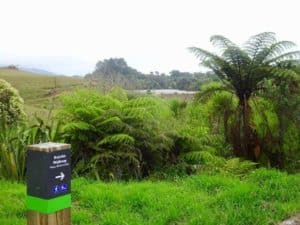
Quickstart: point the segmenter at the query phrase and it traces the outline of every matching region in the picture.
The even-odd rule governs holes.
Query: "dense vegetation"
[[[269,224],[273,224],[278,220],[300,209],[299,200],[299,174],[289,175],[284,172],[298,173],[300,162],[300,106],[299,51],[289,51],[296,46],[292,42],[277,41],[273,33],[263,33],[250,38],[244,47],[239,47],[223,36],[212,36],[212,43],[222,49],[217,55],[199,48],[190,48],[202,62],[214,72],[214,76],[205,81],[201,75],[201,86],[196,82],[200,90],[191,102],[178,99],[164,99],[151,94],[137,95],[120,88],[111,88],[132,79],[142,83],[148,78],[128,66],[123,59],[111,59],[98,63],[95,72],[87,77],[91,81],[99,78],[106,88],[90,85],[84,86],[82,80],[53,90],[55,98],[47,116],[33,118],[24,116],[22,100],[16,91],[5,81],[0,88],[0,103],[5,112],[0,114],[0,178],[15,181],[24,181],[26,170],[26,146],[34,143],[50,141],[72,143],[72,167],[75,180],[74,224],[95,224],[99,219],[104,224]],[[23,223],[24,213],[22,205],[17,205],[6,211],[0,210],[0,223],[11,224],[5,219],[9,214],[16,218],[13,224]],[[11,185],[1,180],[0,188],[9,188],[6,192],[2,190],[5,195],[20,196],[24,186],[16,185],[19,189],[11,190]],[[168,82],[183,76],[194,79],[196,76],[173,71]],[[97,183],[89,180],[114,181],[123,181],[136,180],[131,183]],[[27,99],[25,88],[19,92]],[[19,110],[15,111],[12,103],[16,102]],[[274,171],[272,167],[286,172]],[[18,208],[15,215],[11,210]],[[7,115],[14,115],[8,121]],[[107,78],[111,83],[105,83]],[[15,114],[10,114],[11,108]],[[77,85],[81,88],[74,90]],[[269,169],[258,169],[264,167]]]
[[[149,74],[144,74],[131,67],[127,65],[126,61],[122,58],[110,58],[103,61],[99,61],[96,65],[94,72],[85,76],[89,82],[90,86],[95,87],[99,87],[104,90],[109,90],[113,87],[117,86],[128,90],[135,89],[169,89],[192,90],[196,91],[199,90],[200,84],[204,83],[205,81],[214,79],[216,78],[213,74],[209,73],[197,73],[181,72],[177,70],[172,70],[168,75],[163,73],[159,73],[158,71],[152,72]]]
[[[213,36],[210,41],[220,49],[220,54],[215,54],[196,47],[190,48],[201,60],[203,64],[212,70],[219,78],[223,83],[218,86],[213,86],[209,89],[204,94],[215,91],[225,91],[232,94],[232,99],[237,98],[238,104],[235,108],[235,118],[227,129],[232,127],[231,137],[226,137],[231,143],[237,156],[246,158],[255,161],[259,160],[261,154],[265,154],[268,158],[273,166],[283,168],[285,159],[284,144],[284,137],[288,129],[290,124],[299,125],[299,118],[296,116],[299,112],[299,75],[296,71],[300,58],[300,51],[292,50],[297,46],[293,43],[288,41],[282,41],[278,42],[273,33],[261,33],[250,38],[245,44],[243,48],[238,46],[223,36]],[[278,135],[274,135],[273,131],[269,132],[272,146],[265,146],[271,143],[265,143],[268,138],[263,134],[263,138],[259,137],[260,131],[252,119],[254,104],[261,104],[259,97],[265,94],[270,100],[275,103],[273,110],[277,117]],[[267,114],[263,112],[264,116],[267,118]],[[289,115],[283,115],[288,112]]]

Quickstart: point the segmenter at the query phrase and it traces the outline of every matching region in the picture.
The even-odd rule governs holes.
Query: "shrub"
[[[139,178],[148,175],[152,170],[165,164],[174,143],[168,131],[168,119],[172,118],[172,113],[163,100],[149,96],[145,97],[139,97],[128,100],[120,91],[103,95],[97,92],[82,90],[62,97],[63,107],[58,116],[64,121],[63,131],[66,141],[72,144],[74,168],[75,173],[80,174],[87,174],[98,179],[118,179]]]
[[[253,162],[245,160],[242,160],[238,158],[227,159],[227,160],[222,157],[217,156],[213,154],[208,151],[192,151],[190,152],[189,152],[184,155],[184,159],[189,163],[194,164],[198,169],[199,170],[204,171],[208,171],[212,173],[222,173],[232,175],[239,177],[243,177],[247,175],[251,172],[255,170],[257,164]]]
[[[44,121],[38,118],[34,124],[30,125],[24,121],[20,122],[16,122],[12,124],[7,124],[6,120],[3,117],[0,121],[0,178],[3,178],[11,180],[22,181],[25,179],[26,163],[26,150],[28,145],[42,142],[55,141],[61,141],[60,137],[59,128],[59,124],[54,122],[50,125]]]
[[[5,120],[10,124],[23,118],[24,118],[25,114],[23,107],[24,103],[23,99],[20,96],[17,90],[10,85],[9,83],[4,80],[0,79],[0,115],[5,117]]]

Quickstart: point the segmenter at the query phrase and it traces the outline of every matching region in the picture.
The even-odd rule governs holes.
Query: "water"
[[[134,92],[141,93],[147,93],[151,92],[150,93],[159,95],[161,94],[165,95],[182,94],[190,94],[192,95],[198,92],[194,91],[190,91],[174,89],[154,89],[152,90],[134,90]]]

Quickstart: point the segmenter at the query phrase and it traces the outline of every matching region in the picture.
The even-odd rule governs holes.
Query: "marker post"
[[[70,225],[71,223],[71,175],[71,151],[70,153],[71,146],[68,144],[50,143],[45,143],[28,146],[27,157],[27,211],[28,209],[27,220],[28,225]]]

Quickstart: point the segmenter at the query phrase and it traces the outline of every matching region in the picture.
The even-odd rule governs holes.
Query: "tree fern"
[[[253,143],[256,139],[254,131],[251,126],[251,107],[249,104],[249,99],[263,91],[264,91],[262,84],[265,79],[277,78],[282,79],[291,76],[295,76],[295,72],[291,68],[299,64],[300,58],[300,51],[297,49],[293,49],[297,46],[293,43],[288,41],[277,41],[274,33],[270,32],[264,32],[250,37],[244,46],[240,47],[235,44],[223,36],[218,35],[211,38],[212,44],[220,49],[218,53],[213,53],[200,48],[194,47],[189,48],[191,52],[195,54],[196,57],[200,59],[200,63],[213,71],[219,78],[226,88],[236,95],[238,101],[238,110],[239,114],[237,118],[238,127],[240,127],[239,137],[234,139],[240,139],[242,143],[238,143],[235,141],[231,141],[237,156],[243,157],[255,161],[257,157],[254,152]],[[226,89],[222,87],[210,89],[213,91],[223,91]]]
[[[167,161],[168,153],[173,147],[174,143],[168,134],[166,118],[173,115],[168,105],[163,100],[152,97],[140,97],[128,99],[123,92],[115,99],[116,93],[104,95],[96,92],[79,91],[73,94],[62,97],[63,107],[58,115],[64,123],[64,131],[67,142],[71,142],[73,146],[73,162],[76,169],[77,173],[84,173],[104,179],[119,178],[139,177],[158,166],[162,165]]]

